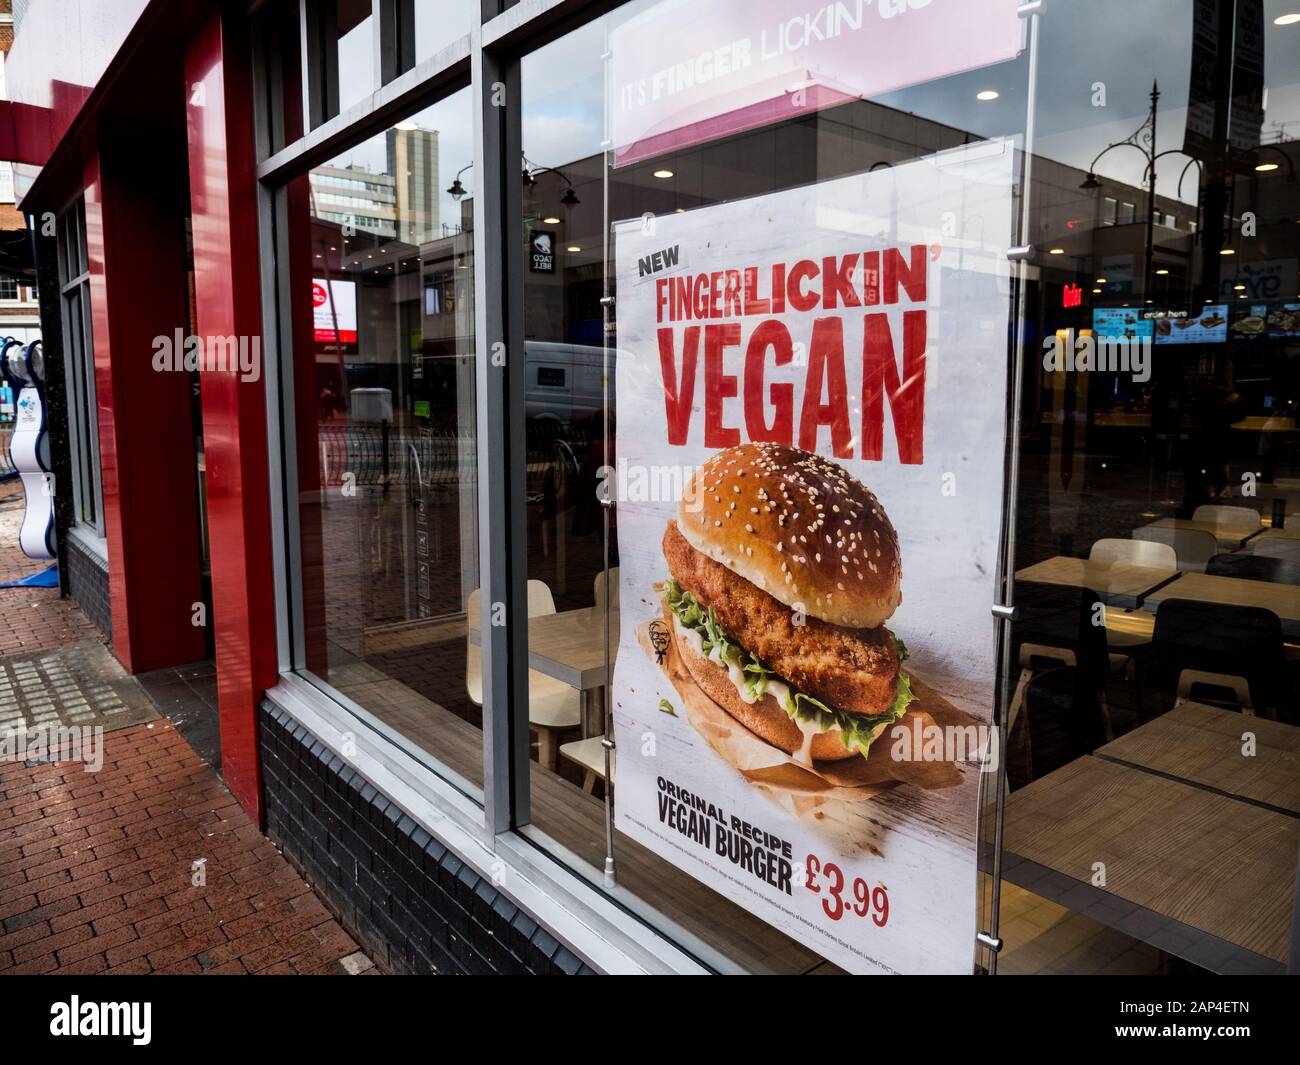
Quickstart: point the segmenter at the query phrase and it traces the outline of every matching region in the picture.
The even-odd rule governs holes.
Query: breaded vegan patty
[[[686,540],[675,521],[669,521],[662,544],[670,575],[680,586],[714,610],[719,624],[742,646],[791,685],[845,711],[872,716],[886,712],[894,703],[900,666],[899,652],[891,635],[886,628],[848,629],[806,614],[797,626],[793,609],[729,569],[696,550]]]

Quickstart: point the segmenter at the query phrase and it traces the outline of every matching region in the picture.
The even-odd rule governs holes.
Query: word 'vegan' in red
[[[761,292],[757,267],[667,277],[656,280],[656,314],[669,443],[682,446],[688,435],[701,347],[704,361],[704,446],[715,450],[740,444],[740,429],[723,424],[723,401],[738,396],[740,378],[724,372],[725,351],[741,346],[741,323],[710,320],[780,315],[789,312],[838,311],[813,320],[798,431],[798,447],[816,451],[819,427],[828,425],[836,458],[853,458],[845,360],[844,309],[896,305],[902,292],[911,303],[925,304],[929,245],[771,265],[765,293]],[[903,366],[900,376],[887,312],[876,311],[863,314],[861,459],[880,460],[883,456],[884,399],[888,397],[901,463],[922,463],[927,312],[920,308],[902,313]],[[755,326],[746,341],[743,372],[745,429],[751,441],[795,442],[794,385],[789,382],[765,383],[767,360],[780,367],[794,362],[794,343],[785,323],[769,316]],[[679,372],[674,329],[661,323],[708,322],[684,327]],[[769,424],[764,401],[770,402],[774,414]]]

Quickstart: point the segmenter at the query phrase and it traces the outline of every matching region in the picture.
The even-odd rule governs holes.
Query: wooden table
[[[1300,527],[1291,526],[1280,528],[1267,528],[1257,537],[1250,542],[1255,543],[1264,540],[1300,540]]]
[[[1178,934],[1150,914],[1174,920],[1214,938],[1190,945],[1189,953],[1220,940],[1285,966],[1289,957],[1300,831],[1300,819],[1142,769],[1087,755],[1009,795],[1005,806],[1004,845],[1009,854],[1053,871],[1073,882],[1071,907],[1133,935],[1132,919],[1153,924],[1152,941],[1159,947],[1162,934]],[[1099,868],[1105,871],[1104,887],[1095,884]]]
[[[604,730],[603,725],[595,721],[596,709],[593,694],[608,684],[600,612],[592,607],[530,617],[528,627],[529,668],[567,684],[580,692],[584,738]],[[616,656],[619,639],[619,613],[613,610],[609,616],[610,651],[611,663]],[[470,624],[470,640],[475,645],[481,645],[481,635],[474,618]]]
[[[1300,587],[1268,581],[1259,581],[1189,572],[1181,574],[1177,580],[1148,594],[1146,603],[1157,610],[1161,601],[1175,598],[1234,606],[1250,606],[1270,610],[1280,618],[1285,632],[1290,636],[1300,634]]]
[[[1022,569],[1016,573],[1016,580],[1089,588],[1107,600],[1128,603],[1139,600],[1153,588],[1177,576],[1176,571],[1159,568],[1062,556],[1057,556]]]
[[[1171,518],[1162,518],[1137,528],[1134,532],[1144,529],[1167,529],[1179,531],[1203,532],[1215,536],[1218,547],[1222,550],[1230,552],[1241,548],[1247,540],[1261,533],[1261,526],[1233,526],[1207,521]]]
[[[1161,716],[1098,749],[1097,755],[1165,773],[1215,790],[1300,815],[1300,728],[1187,700]],[[1254,736],[1253,754],[1243,754],[1245,732]]]

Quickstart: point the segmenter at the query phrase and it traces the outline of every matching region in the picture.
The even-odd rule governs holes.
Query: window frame
[[[74,508],[74,527],[92,533],[95,540],[104,540],[104,513],[90,291],[90,272],[86,241],[84,192],[80,192],[58,217],[56,223],[57,234],[60,318],[63,330],[63,351]]]
[[[476,358],[480,582],[483,589],[483,792],[476,800],[447,766],[402,738],[342,694],[315,683],[305,671],[291,364],[280,352],[291,352],[289,271],[280,269],[279,246],[288,224],[288,181],[420,109],[467,87],[471,89],[476,194],[474,198],[474,287],[476,347],[481,354],[523,339],[523,252],[506,235],[522,224],[522,201],[514,192],[522,134],[518,110],[521,55],[619,3],[608,0],[544,0],[523,14],[508,0],[479,0],[482,23],[426,59],[399,71],[395,59],[376,63],[376,90],[342,114],[324,115],[309,86],[301,86],[304,134],[286,143],[286,56],[274,32],[286,23],[283,10],[266,15],[267,34],[257,33],[253,55],[255,90],[265,103],[254,108],[264,350],[267,366],[266,413],[272,446],[268,453],[279,683],[266,696],[301,720],[312,720],[318,736],[339,728],[380,767],[372,778],[409,811],[429,810],[424,826],[437,835],[449,824],[522,876],[511,883],[545,886],[552,927],[610,955],[590,954],[596,967],[698,973],[711,971],[681,945],[590,882],[554,852],[516,829],[528,823],[527,612],[509,610],[504,627],[485,624],[492,601],[526,603],[524,472],[524,360],[508,360],[502,373],[485,358]],[[399,17],[414,0],[374,0],[377,56],[398,57]],[[304,16],[298,20],[299,62],[309,72],[313,53]],[[499,87],[506,86],[507,107],[498,106]],[[506,288],[513,294],[504,301],[494,296]]]

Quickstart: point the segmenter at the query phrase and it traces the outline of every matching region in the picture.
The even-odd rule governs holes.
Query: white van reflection
[[[526,361],[525,401],[527,417],[555,421],[566,425],[601,413],[604,400],[603,380],[605,352],[601,347],[557,342],[528,340],[525,345]],[[614,391],[614,352],[609,352],[609,394],[612,402]]]

